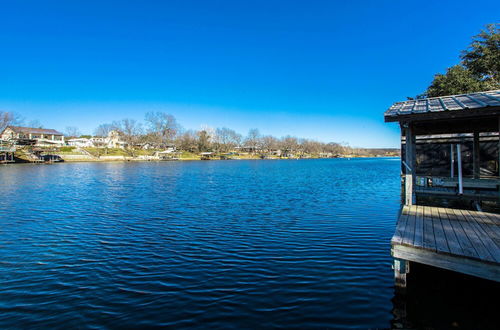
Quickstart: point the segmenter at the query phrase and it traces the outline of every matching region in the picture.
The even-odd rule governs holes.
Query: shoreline
[[[27,161],[25,162],[11,162],[3,163],[0,165],[44,164],[51,164],[74,163],[128,163],[132,162],[136,163],[151,162],[159,163],[170,162],[191,162],[200,161],[204,162],[219,161],[249,161],[247,160],[257,161],[270,160],[268,161],[287,160],[302,160],[335,159],[346,159],[348,160],[352,158],[377,158],[375,159],[384,158],[401,158],[398,156],[351,156],[349,157],[334,157],[330,158],[318,157],[296,158],[261,158],[249,157],[229,159],[214,159],[206,160],[194,158],[184,158],[168,160],[148,159],[133,158],[127,159],[86,159],[82,158],[74,159],[64,159],[63,156],[61,161],[32,162]]]

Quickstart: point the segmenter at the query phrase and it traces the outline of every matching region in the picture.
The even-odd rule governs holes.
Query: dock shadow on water
[[[390,326],[394,329],[498,329],[500,320],[500,305],[499,301],[500,293],[500,283],[486,280],[446,270],[420,264],[412,263],[410,274],[408,274],[408,286],[405,293],[396,290],[393,300],[393,319]]]

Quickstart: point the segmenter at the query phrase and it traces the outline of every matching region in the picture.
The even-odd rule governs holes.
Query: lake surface
[[[235,328],[292,327],[348,328],[388,328],[393,320],[393,277],[391,268],[390,241],[400,206],[399,159],[331,159],[325,160],[173,162],[153,163],[82,163],[47,165],[12,165],[0,167],[1,196],[0,247],[0,327],[150,327],[157,326]]]

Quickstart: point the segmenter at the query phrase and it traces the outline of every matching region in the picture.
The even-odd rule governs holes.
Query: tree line
[[[205,152],[225,153],[241,150],[256,154],[262,154],[280,151],[282,156],[293,154],[299,156],[305,154],[313,155],[326,154],[331,156],[338,155],[371,155],[388,153],[395,150],[378,150],[372,149],[354,148],[344,144],[334,142],[324,143],[312,139],[300,138],[289,135],[280,138],[270,135],[261,134],[259,130],[255,128],[249,130],[245,136],[232,129],[225,127],[218,128],[204,127],[198,130],[183,129],[174,116],[163,112],[147,112],[143,122],[128,118],[99,125],[94,132],[94,136],[105,137],[112,131],[118,131],[121,138],[128,146],[129,150],[143,148],[147,145],[154,149],[163,149],[173,145],[180,150],[194,153]],[[42,127],[38,121],[28,122],[16,113],[0,111],[0,132],[10,125],[27,125],[31,127]],[[74,126],[67,126],[64,133],[67,138],[86,137],[92,137],[89,135],[82,135],[79,129]]]
[[[279,138],[269,135],[264,135],[256,128],[250,129],[245,136],[232,129],[225,127],[218,128],[204,127],[198,130],[183,129],[173,115],[161,112],[147,112],[143,122],[139,122],[133,119],[124,119],[110,123],[99,125],[93,133],[97,136],[105,136],[112,130],[118,131],[124,141],[130,146],[143,146],[147,144],[155,148],[161,149],[173,145],[180,150],[192,152],[207,152],[226,153],[231,151],[243,149],[251,153],[267,153],[279,150],[283,153],[296,153],[317,154],[321,153],[340,154],[352,153],[360,150],[338,143],[325,143],[309,139],[293,137],[289,135]]]

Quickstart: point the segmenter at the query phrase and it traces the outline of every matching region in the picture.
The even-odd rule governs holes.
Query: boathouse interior
[[[394,104],[385,113],[385,122],[398,122],[401,129],[401,140],[402,208],[391,243],[396,283],[396,287],[406,287],[406,275],[410,270],[410,262],[420,263],[486,279],[500,282],[500,179],[499,175],[500,139],[500,90],[484,92],[405,101]]]
[[[405,196],[412,200],[405,200],[405,204],[427,203],[431,201],[441,200],[445,203],[452,199],[459,199],[466,203],[473,203],[478,209],[486,201],[498,205],[500,194],[499,161],[500,103],[498,93],[481,93],[459,96],[417,100],[413,101],[410,109],[406,108],[408,101],[392,107],[386,114],[386,121],[399,121],[401,129],[401,148],[402,158],[401,167],[403,182],[407,176],[412,182],[405,183],[403,191]],[[399,112],[393,110],[399,107]]]

